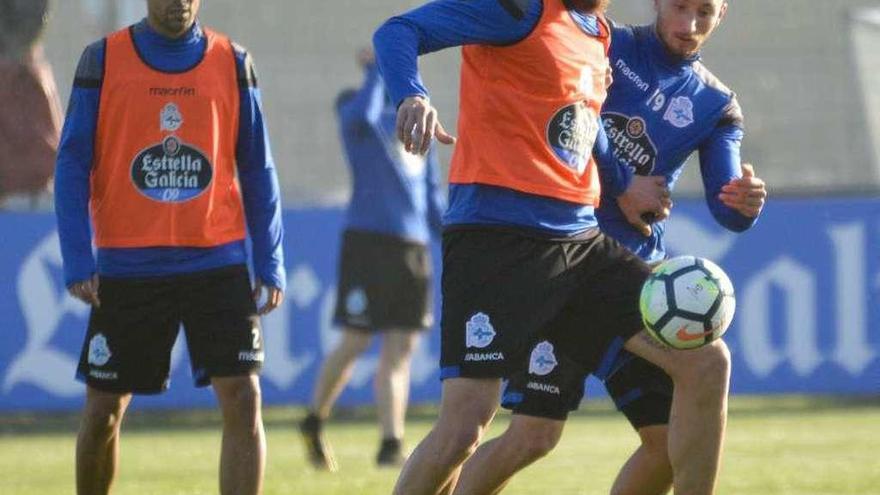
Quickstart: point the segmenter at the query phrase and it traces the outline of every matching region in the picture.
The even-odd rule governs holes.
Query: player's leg
[[[377,236],[367,232],[347,230],[343,234],[338,260],[338,285],[334,321],[342,330],[342,338],[337,346],[325,357],[313,387],[312,398],[308,413],[298,426],[310,462],[315,468],[332,472],[337,470],[337,464],[330,444],[324,434],[324,423],[329,417],[334,404],[350,379],[356,359],[368,348],[376,325],[373,320],[374,284],[381,282],[380,272],[376,269],[377,257]]]
[[[382,335],[382,347],[375,377],[375,389],[377,409],[382,435],[382,443],[376,458],[379,465],[395,465],[403,462],[402,443],[404,432],[406,408],[408,403],[410,382],[410,363],[413,350],[418,340],[419,332],[412,330],[388,331]]]
[[[300,422],[299,427],[310,461],[314,467],[333,472],[338,468],[331,445],[323,433],[324,422],[329,418],[333,405],[350,379],[356,359],[367,349],[371,340],[371,334],[358,329],[344,328],[341,341],[323,362],[314,386],[312,401],[307,416]]]
[[[214,377],[211,381],[223,416],[223,427],[220,462],[220,495],[255,495],[261,493],[263,476],[265,468],[266,450],[265,434],[261,414],[261,394],[258,376],[254,373],[246,376]]]
[[[220,493],[224,495],[232,494],[253,495],[261,493],[266,454],[265,439],[261,411],[261,394],[258,375],[264,359],[263,340],[247,268],[244,264],[191,274],[182,278],[176,286],[176,294],[187,340],[196,386],[202,387],[211,385],[218,399],[223,418],[222,447],[220,458]]]
[[[672,486],[673,474],[667,450],[668,442],[668,425],[663,424],[643,427],[638,430],[641,444],[622,467],[615,480],[611,490],[611,495],[662,495],[667,493]]]
[[[436,495],[451,483],[459,466],[473,453],[493,418],[498,406],[501,380],[496,378],[449,378],[443,381],[439,416],[433,428],[415,449],[405,464],[394,489],[395,495]]]
[[[440,414],[435,426],[410,457],[404,467],[394,491],[397,495],[432,495],[454,489],[458,468],[476,449],[498,406],[501,378],[523,366],[531,337],[566,304],[558,293],[568,290],[571,279],[561,275],[566,271],[567,259],[559,244],[515,234],[488,230],[461,229],[444,232],[444,267],[442,275],[443,301],[441,325],[441,376],[444,380]]]
[[[342,338],[339,343],[324,360],[314,387],[313,395],[310,405],[309,413],[314,416],[320,421],[324,421],[329,417],[335,402],[350,379],[356,359],[365,352],[371,341],[372,335],[361,330],[345,328],[342,333]]]
[[[480,446],[477,451],[465,464],[455,494],[490,494],[499,493],[516,473],[550,453],[558,443],[569,413],[577,408],[583,397],[585,373],[582,366],[558,350],[563,349],[549,334],[541,337],[529,348],[528,365],[511,375],[502,398],[502,406],[512,410],[514,414],[510,424],[502,435]],[[566,308],[550,323],[563,327],[567,324],[576,325],[579,319],[577,314]]]
[[[87,387],[86,400],[76,446],[76,485],[78,495],[101,495],[108,494],[116,475],[119,458],[120,428],[123,416],[131,399],[131,394],[121,394],[101,391],[90,386]]]
[[[503,434],[481,445],[470,459],[464,464],[459,481],[454,494],[481,495],[492,495],[500,492],[517,472],[545,456],[555,448],[561,437],[565,421],[516,414]]]
[[[726,426],[728,389],[730,370],[730,353],[723,341],[716,341],[699,349],[684,351],[671,349],[660,344],[644,330],[627,341],[625,346],[627,350],[659,366],[673,379],[674,389],[668,432],[669,439],[668,452],[674,475],[674,492],[698,495],[713,493],[720,465],[722,447]]]
[[[86,402],[76,446],[76,473],[77,493],[84,495],[107,494],[113,484],[119,459],[120,425],[133,393],[159,393],[167,387],[171,350],[180,325],[173,311],[174,298],[170,283],[165,278],[138,279],[101,277],[99,288],[101,306],[92,310],[77,370],[77,378],[87,384]]]
[[[659,368],[623,350],[608,377],[603,377],[605,386],[616,405],[639,435],[640,445],[622,467],[611,489],[611,495],[663,495],[672,487],[673,475],[668,453],[668,425],[673,393],[672,380]]]

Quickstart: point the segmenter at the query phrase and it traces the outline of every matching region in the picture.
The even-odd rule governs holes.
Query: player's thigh
[[[581,277],[579,288],[567,301],[563,309],[556,318],[548,323],[542,335],[586,371],[601,377],[606,376],[627,341],[644,329],[639,307],[640,289],[652,271],[647,264],[611,238],[601,235],[583,256],[579,273]]]
[[[172,277],[138,278],[119,278],[101,277],[99,288],[100,307],[92,309],[77,369],[77,377],[95,389],[116,394],[133,393],[157,393],[167,388],[170,366],[171,351],[179,329],[180,322],[176,309]]]
[[[382,339],[380,356],[383,359],[398,361],[402,359],[409,359],[415,347],[418,343],[422,332],[417,329],[403,329],[401,330],[387,330],[382,333]]]
[[[642,330],[627,340],[624,347],[628,351],[650,362],[659,367],[671,377],[674,383],[685,381],[725,380],[729,377],[730,369],[730,355],[729,350],[725,342],[719,339],[697,349],[679,350],[670,348],[660,343],[649,334],[647,330]]]
[[[264,357],[262,333],[247,269],[244,265],[234,265],[217,269],[190,274],[177,285],[177,294],[192,365],[194,378],[197,386],[207,386],[214,377],[242,376],[260,372]]]
[[[652,425],[664,425],[668,423],[672,400],[673,388],[672,380],[661,368],[625,351],[621,355],[621,362],[616,368],[604,381],[605,386],[619,411],[621,411],[635,429],[640,431]]]
[[[627,339],[642,328],[638,299],[642,284],[651,271],[647,265],[613,240],[600,234],[587,242],[569,244],[566,248],[572,269],[579,278],[577,289],[568,294],[565,305],[532,341],[526,366],[512,375],[502,403],[516,413],[554,419],[565,419],[570,411],[577,409],[584,392],[584,379],[587,374],[596,372],[601,373],[612,364]]]
[[[443,426],[461,427],[465,429],[480,428],[490,423],[498,407],[500,396],[501,379],[492,378],[451,378],[443,381],[440,410],[438,420],[438,425]]]

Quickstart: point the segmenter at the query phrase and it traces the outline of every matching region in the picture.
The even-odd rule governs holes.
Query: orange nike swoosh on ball
[[[686,331],[686,326],[682,326],[676,333],[676,337],[680,340],[685,342],[697,340],[703,338],[712,334],[713,330],[698,334],[691,334]]]

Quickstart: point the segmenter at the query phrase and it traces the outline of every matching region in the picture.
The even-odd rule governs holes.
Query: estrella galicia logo
[[[566,106],[557,111],[547,125],[546,136],[547,141],[557,158],[579,175],[583,174],[587,166],[598,131],[598,120],[593,110],[582,101]]]
[[[112,355],[106,337],[101,333],[97,333],[90,339],[88,353],[88,363],[98,367],[103,366],[108,363]]]
[[[490,321],[489,316],[483,313],[477,313],[470,318],[466,324],[466,346],[470,348],[484,348],[491,344],[495,337],[496,333]]]
[[[151,199],[162,202],[183,202],[195,198],[208,188],[213,178],[213,168],[204,154],[194,147],[183,142],[177,136],[169,135],[160,143],[142,150],[134,159],[131,166],[131,178],[136,188]]]
[[[645,120],[639,116],[631,117],[619,113],[607,112],[602,115],[603,125],[609,140],[617,156],[621,159],[639,175],[648,175],[655,169],[657,154],[657,150],[648,133]]]
[[[530,355],[529,373],[540,376],[545,376],[552,372],[558,364],[557,360],[554,353],[554,346],[547,341],[543,341],[535,346]]]

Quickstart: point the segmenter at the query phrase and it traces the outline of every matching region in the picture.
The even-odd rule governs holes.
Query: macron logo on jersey
[[[649,89],[649,84],[642,79],[640,75],[630,68],[623,59],[618,59],[615,65],[622,75],[631,81],[639,89],[646,93]]]

